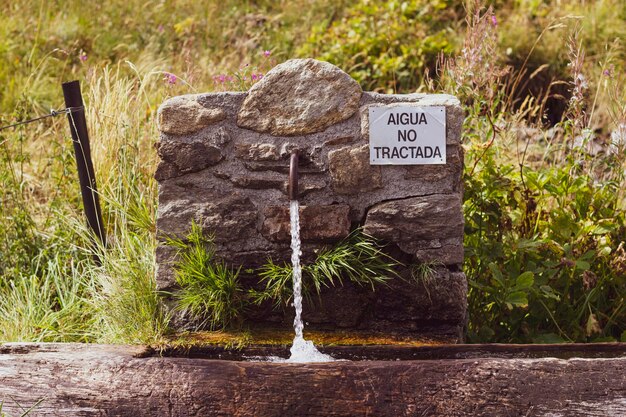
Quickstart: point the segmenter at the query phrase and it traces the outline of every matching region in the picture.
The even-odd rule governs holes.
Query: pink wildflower
[[[497,19],[495,15],[491,15],[491,22],[494,27],[497,27],[498,24]]]
[[[83,51],[81,51],[79,55],[79,58],[81,62],[85,62],[87,60],[87,56],[85,52]]]
[[[271,51],[269,50],[265,50],[263,53],[263,54],[266,58],[271,56]]]
[[[165,75],[164,79],[167,83],[171,85],[176,84],[177,80],[177,76],[175,74],[169,73],[166,72]]]

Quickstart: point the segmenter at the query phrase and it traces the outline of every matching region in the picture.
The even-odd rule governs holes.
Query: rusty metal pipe
[[[293,150],[291,154],[290,164],[289,177],[288,193],[290,201],[295,201],[298,197],[298,163],[299,155],[297,150]]]

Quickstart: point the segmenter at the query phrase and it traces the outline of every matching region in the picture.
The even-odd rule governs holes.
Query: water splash
[[[302,313],[302,274],[300,262],[301,250],[299,215],[299,204],[297,200],[292,200],[290,204],[291,236],[291,244],[292,254],[291,258],[293,273],[293,292],[295,312],[294,324],[295,334],[293,344],[290,350],[292,355],[286,362],[320,362],[335,361],[332,357],[318,351],[315,347],[312,341],[308,341],[304,339],[303,334],[304,325],[301,317]]]

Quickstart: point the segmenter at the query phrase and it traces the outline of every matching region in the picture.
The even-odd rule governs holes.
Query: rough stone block
[[[216,177],[230,181],[235,187],[239,188],[255,190],[264,190],[273,189],[282,190],[286,189],[287,180],[287,176],[274,172],[245,172],[237,171],[233,173],[218,170],[213,173]]]
[[[211,124],[215,123],[224,119],[225,115],[224,111],[220,108],[207,108],[198,102],[194,96],[180,96],[168,100],[158,109],[158,119],[160,131],[167,134],[176,135],[184,135],[193,133]]]
[[[461,265],[464,261],[464,254],[463,237],[454,237],[455,238],[429,240],[423,244],[417,243],[414,255],[419,262],[449,265]]]
[[[239,112],[237,122],[239,126],[259,132],[269,132],[274,135],[302,135],[321,131],[329,126],[351,117],[358,109],[362,93],[359,84],[343,71],[329,63],[308,59],[293,59],[279,65],[267,73],[260,82],[256,83],[250,90]]]
[[[186,173],[199,171],[204,169],[209,166],[214,165],[221,161],[223,157],[221,150],[217,147],[209,145],[201,141],[184,142],[164,141],[160,141],[158,148],[159,153],[165,162],[167,162],[174,166],[181,173]]]
[[[181,172],[177,169],[175,165],[162,160],[161,160],[158,165],[156,170],[154,176],[157,181],[161,181],[180,176]]]
[[[191,199],[176,199],[165,204],[160,204],[158,212],[157,227],[162,234],[184,237],[189,231],[193,220],[200,225],[205,233],[213,235],[216,242],[225,242],[244,239],[256,233],[257,209],[249,198],[236,193],[231,195],[221,196],[216,195],[209,201],[195,201]]]
[[[216,164],[223,160],[224,156],[222,152],[224,145],[230,141],[230,137],[228,133],[225,129],[217,129],[209,135],[196,135],[191,138],[171,137],[163,136],[157,146],[157,151],[161,159],[162,164],[159,167],[158,176],[162,179],[172,178],[183,174],[200,171],[208,167]]]
[[[346,205],[332,205],[328,206],[300,206],[300,220],[301,230],[300,234],[303,241],[318,241],[339,240],[346,237],[350,232],[350,224],[349,215],[350,207]],[[291,240],[290,231],[290,218],[288,206],[267,206],[263,214],[265,218],[262,227],[262,235],[271,241],[281,242],[287,242]]]
[[[468,285],[464,273],[452,272],[440,266],[421,276],[410,276],[409,272],[404,273],[404,280],[392,280],[387,287],[379,288],[374,309],[374,319],[392,322],[413,322],[415,326],[420,326],[429,321],[457,323],[459,333],[465,321]]]
[[[388,201],[376,205],[368,211],[364,227],[364,231],[372,236],[395,244],[403,251],[410,254],[416,254],[417,250],[422,250],[425,243],[430,242],[463,237],[463,218],[461,208],[462,201],[459,194],[436,194],[433,195]]]
[[[275,189],[284,190],[286,186],[287,180],[280,178],[276,179],[272,178],[253,176],[239,176],[231,178],[231,180],[236,187],[244,188],[261,190],[270,189],[270,188]]]
[[[235,151],[238,158],[249,161],[277,161],[281,159],[281,155],[280,151],[276,145],[267,143],[260,143],[256,144],[241,144],[236,146]]]
[[[323,146],[326,147],[340,145],[346,144],[354,141],[355,140],[355,136],[349,135],[343,135],[345,136],[340,136],[334,137],[326,141],[325,141]]]
[[[159,244],[156,249],[156,258],[157,268],[155,273],[156,275],[156,286],[158,291],[167,290],[173,288],[176,283],[173,263],[174,263],[176,252],[175,248],[163,244]]]
[[[321,298],[313,297],[309,300],[306,300],[303,309],[303,318],[309,325],[332,325],[341,328],[354,328],[360,325],[366,318],[368,309],[368,305],[372,303],[374,296],[368,289],[356,287],[346,281],[343,286],[334,287],[326,290]]]
[[[370,191],[381,187],[382,183],[381,166],[370,166],[369,161],[369,148],[367,144],[359,147],[347,147],[331,151],[328,156],[329,162],[329,168],[333,190],[338,193],[343,194],[355,194]]]
[[[412,183],[419,181],[421,183],[432,183],[444,181],[448,179],[453,183],[452,190],[458,191],[461,184],[463,165],[463,151],[461,147],[448,145],[446,148],[446,164],[416,165],[405,166],[405,172],[404,179]]]

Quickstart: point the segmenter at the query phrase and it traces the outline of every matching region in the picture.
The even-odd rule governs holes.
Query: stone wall
[[[459,143],[463,114],[457,99],[447,95],[388,95],[362,91],[357,83],[345,73],[331,64],[308,59],[288,61],[276,67],[246,93],[217,93],[181,96],[167,100],[159,109],[160,139],[157,149],[161,160],[155,176],[159,183],[158,236],[162,240],[165,235],[185,236],[193,219],[214,236],[218,255],[230,264],[248,269],[260,266],[270,257],[276,262],[290,258],[287,185],[290,153],[296,149],[300,155],[300,201],[304,261],[310,261],[321,247],[338,242],[359,226],[386,245],[389,253],[406,264],[427,263],[435,269],[430,281],[415,284],[396,279],[374,291],[349,285],[324,291],[322,298],[304,307],[304,317],[309,326],[326,329],[347,328],[372,331],[399,332],[458,338],[465,323],[467,283],[461,268],[463,260],[462,174],[463,154]],[[399,105],[446,106],[446,165],[374,166],[369,164],[368,131],[368,107]],[[176,251],[162,244],[157,249],[158,289],[176,290],[172,266]],[[258,324],[291,325],[292,311],[274,311],[269,306],[249,313],[248,320]],[[254,286],[256,277],[251,274],[243,276],[247,284]],[[406,266],[398,271],[407,278],[410,272]]]

